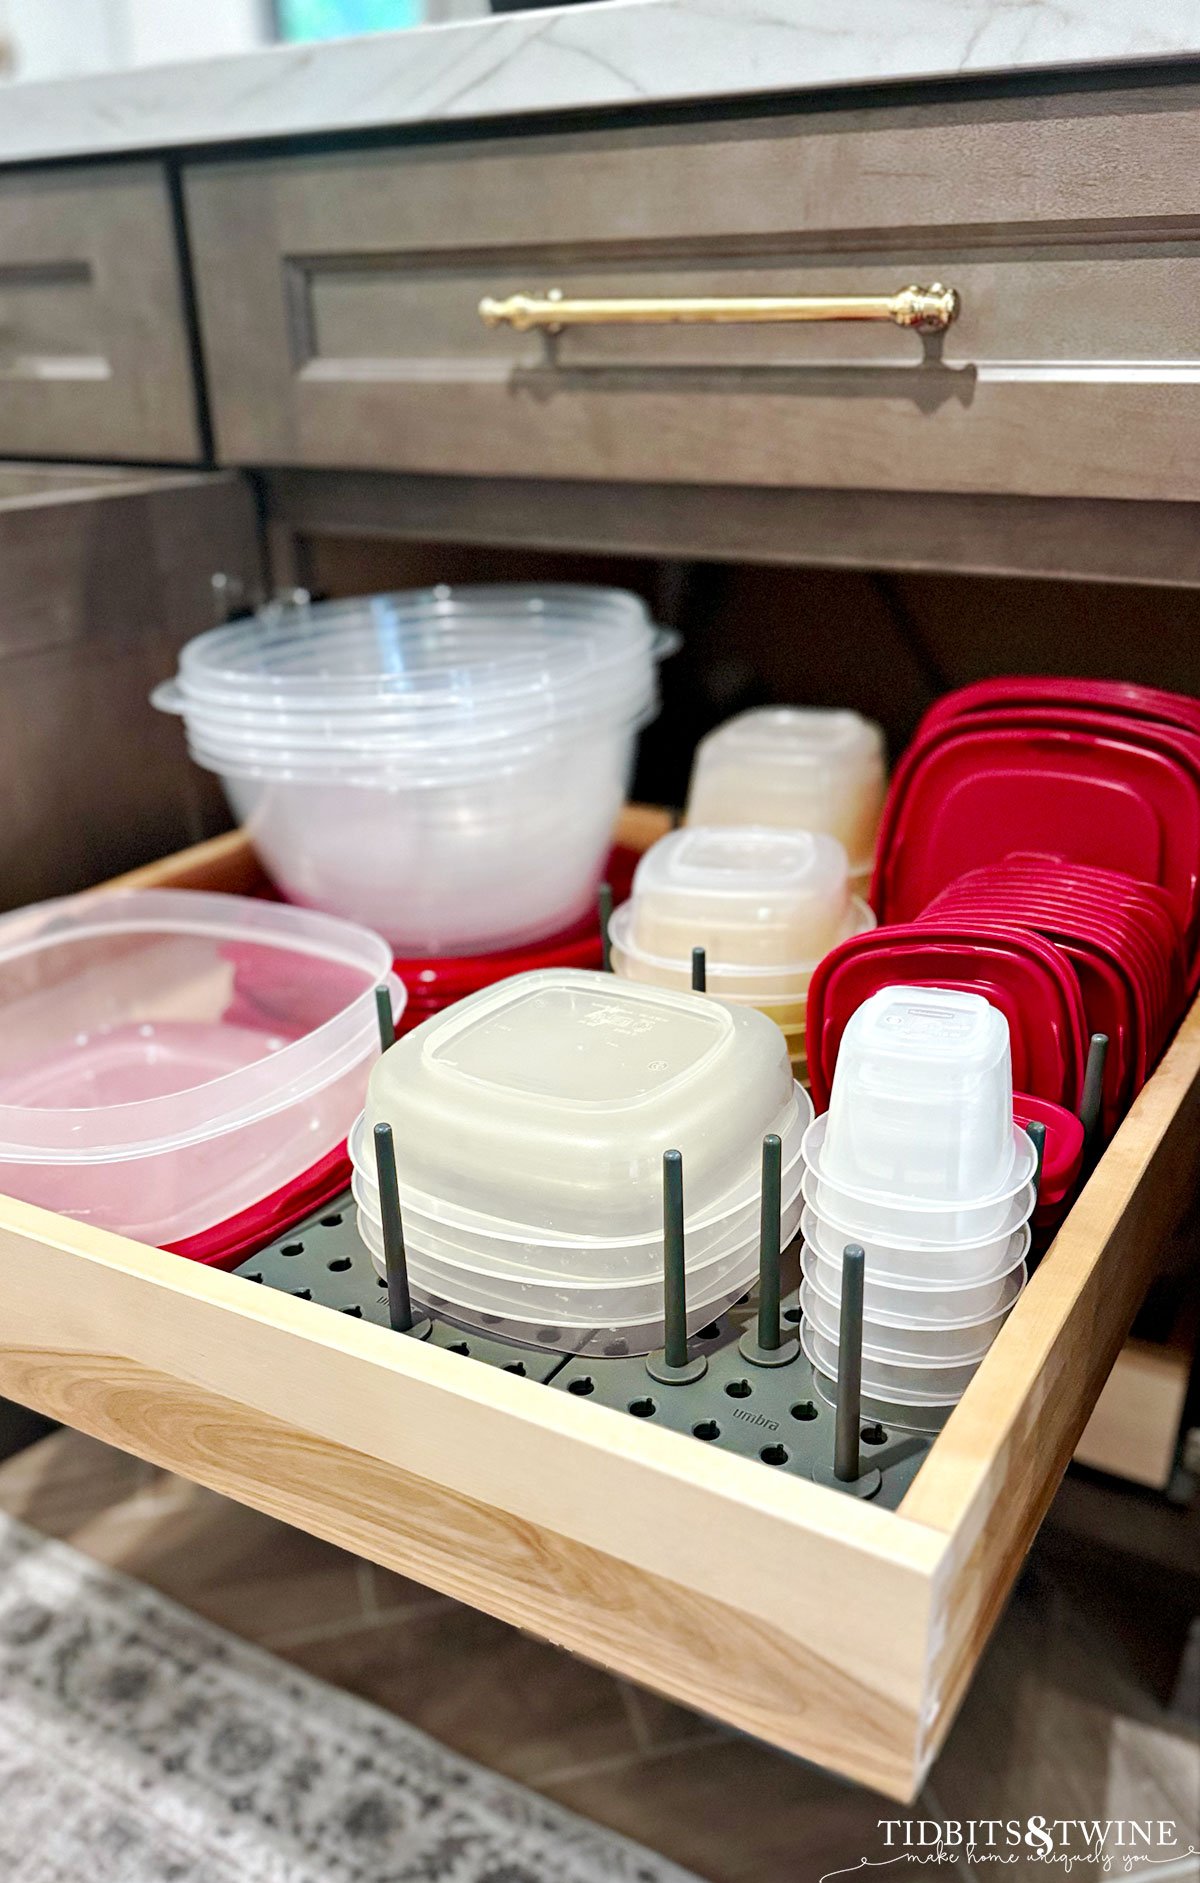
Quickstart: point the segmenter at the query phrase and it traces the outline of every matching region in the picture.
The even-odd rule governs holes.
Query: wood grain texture
[[[733,1724],[907,1802],[917,1792],[1154,1268],[1156,1248],[1185,1204],[1200,1158],[1200,1002],[1092,1180],[897,1514],[883,1511],[501,1372],[11,1200],[0,1200],[0,1391],[439,1588]],[[253,883],[254,866],[245,837],[233,833],[140,878],[211,887]],[[631,807],[620,834],[643,842],[662,828],[664,814]]]
[[[0,467],[0,787],[5,809],[0,828],[0,907],[6,908],[85,888],[104,875],[170,851],[229,822],[217,782],[191,764],[180,724],[151,708],[150,690],[173,672],[182,643],[214,622],[210,578],[220,568],[254,587],[262,576],[255,505],[246,481],[238,473],[123,474]]]
[[[292,1299],[9,1201],[0,1209],[3,1309],[0,1391],[453,1593],[773,1741],[900,1796],[911,1794],[933,1567],[945,1546],[936,1533],[585,1403]]]
[[[9,173],[0,182],[0,451],[14,455],[197,462],[203,453],[175,229],[164,166],[148,161],[111,167]]]
[[[570,480],[1188,501],[1200,496],[1192,442],[1200,386],[1186,314],[1200,266],[1184,151],[1195,149],[1197,87],[1185,82],[1083,95],[953,100],[724,121],[444,141],[369,153],[277,157],[191,166],[185,190],[220,450],[230,462]],[[961,289],[963,313],[946,335],[930,342],[889,327],[592,328],[555,339],[481,327],[478,300],[531,286],[613,296],[881,292],[937,277]]]
[[[1200,1182],[1200,1007],[1197,1000],[1156,1073],[1144,1088],[902,1503],[902,1515],[947,1535],[951,1546],[941,1567],[943,1623],[934,1642],[927,1699],[925,1756],[932,1758],[949,1725],[1019,1566],[1074,1450],[1157,1266],[1160,1248],[1188,1207]]]
[[[1200,586],[1200,511],[1192,504],[896,491],[737,487],[717,480],[708,488],[667,483],[626,483],[272,468],[259,477],[271,524],[285,544],[294,533],[562,549],[848,569],[949,572],[1188,587]]]

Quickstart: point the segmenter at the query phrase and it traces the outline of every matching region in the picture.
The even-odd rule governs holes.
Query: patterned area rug
[[[0,1515],[0,1878],[5,1883],[382,1883],[696,1883],[677,1867],[446,1750],[402,1721],[277,1661],[124,1577]]]

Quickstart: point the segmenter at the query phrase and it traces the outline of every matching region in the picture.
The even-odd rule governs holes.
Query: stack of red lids
[[[817,1108],[827,1102],[840,1037],[851,1011],[880,986],[897,982],[967,988],[983,993],[1009,1020],[1017,1118],[1048,1125],[1040,1213],[1060,1211],[1077,1171],[1083,1133],[1077,1127],[1090,1037],[1103,1032],[1110,1040],[1097,1119],[1101,1137],[1111,1135],[1168,1041],[1196,979],[1200,925],[1200,702],[1123,683],[1018,678],[983,682],[944,697],[927,715],[895,773],[882,824],[872,899],[881,927],[838,946],[818,967],[809,992],[808,1066]]]

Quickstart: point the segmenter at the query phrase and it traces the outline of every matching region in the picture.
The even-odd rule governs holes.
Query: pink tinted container
[[[150,1243],[176,1243],[240,1213],[300,1177],[342,1142],[363,1102],[368,1069],[379,1051],[373,989],[388,980],[397,1010],[405,1003],[386,942],[370,932],[326,915],[238,897],[169,890],[130,890],[43,903],[0,919],[0,1191]],[[246,982],[274,993],[269,1001],[244,999]]]

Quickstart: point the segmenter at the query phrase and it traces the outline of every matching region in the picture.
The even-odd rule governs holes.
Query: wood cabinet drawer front
[[[1193,441],[1200,404],[1200,347],[1192,311],[1200,275],[1200,226],[1187,190],[1200,119],[1200,88],[1180,86],[1134,92],[829,110],[800,117],[493,138],[340,156],[283,158],[196,166],[185,187],[220,450],[231,461],[550,477],[1170,498],[1200,496]],[[579,326],[554,337],[481,324],[479,299],[556,286],[573,298],[884,294],[939,280],[959,289],[963,311],[947,333],[925,336],[887,323]]]
[[[1200,1004],[1134,1108],[897,1510],[882,1509],[606,1407],[233,1275],[222,1274],[13,1201],[0,1199],[0,1391],[498,1615],[768,1740],[903,1799],[913,1798],[953,1716],[1013,1580],[1155,1270],[1156,1252],[1194,1195],[1200,1170]],[[235,833],[125,880],[247,892],[259,877],[246,841]],[[645,814],[624,835],[650,839]]]
[[[166,174],[158,164],[140,164],[83,171],[11,174],[0,180],[0,452],[12,455],[195,462],[202,454],[175,228]]]

